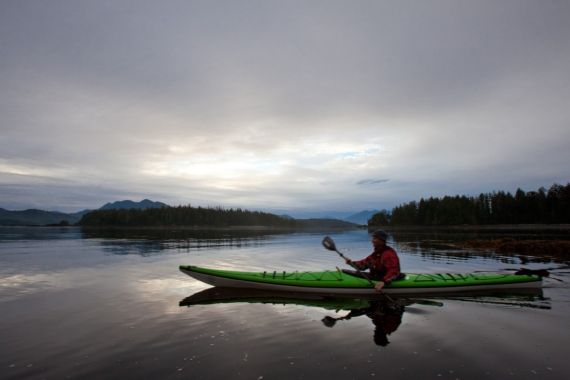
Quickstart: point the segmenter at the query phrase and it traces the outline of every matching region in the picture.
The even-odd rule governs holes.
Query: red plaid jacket
[[[380,280],[388,284],[393,280],[399,277],[401,272],[400,267],[399,259],[395,250],[388,246],[384,246],[378,250],[376,250],[367,257],[358,261],[352,261],[352,266],[360,270],[370,269],[371,278]]]

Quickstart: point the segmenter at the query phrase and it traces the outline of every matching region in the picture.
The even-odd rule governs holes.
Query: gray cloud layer
[[[56,1],[4,1],[0,8],[0,207],[12,208],[38,205],[65,210],[96,206],[119,197],[153,196],[167,202],[271,208],[358,209],[387,207],[423,196],[489,191],[494,189],[535,188],[569,180],[570,100],[570,3],[563,1],[397,1],[225,1]],[[390,178],[390,182],[362,187],[361,179]]]

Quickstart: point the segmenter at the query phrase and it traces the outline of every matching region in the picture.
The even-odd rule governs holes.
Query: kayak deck
[[[259,272],[247,272],[204,268],[190,265],[179,267],[182,272],[196,279],[211,285],[221,287],[275,290],[280,291],[339,294],[368,294],[374,292],[373,285],[366,279],[345,273],[339,270],[333,271],[289,272],[285,271]],[[395,281],[384,287],[383,292],[392,294],[421,293],[435,293],[492,290],[528,288],[540,288],[542,284],[542,277],[534,275],[518,275],[506,273],[471,273],[463,274],[441,273],[439,274],[405,274],[404,278]]]

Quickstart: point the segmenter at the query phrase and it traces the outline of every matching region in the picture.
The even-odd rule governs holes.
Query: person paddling
[[[387,235],[383,230],[378,230],[372,233],[372,243],[374,250],[369,256],[361,260],[355,261],[345,258],[347,264],[358,270],[364,270],[369,269],[369,277],[374,280],[379,280],[375,286],[375,290],[379,291],[387,284],[394,280],[398,279],[402,276],[400,268],[399,257],[394,249],[386,245]]]

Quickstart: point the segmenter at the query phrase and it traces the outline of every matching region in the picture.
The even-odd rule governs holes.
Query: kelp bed
[[[496,253],[507,254],[517,254],[533,256],[550,256],[565,260],[570,260],[570,241],[564,240],[518,240],[510,238],[502,238],[490,240],[469,240],[459,243],[453,244],[462,248],[483,249],[493,249]]]

